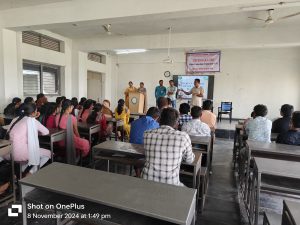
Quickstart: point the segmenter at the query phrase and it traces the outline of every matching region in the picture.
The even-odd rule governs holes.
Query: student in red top
[[[109,125],[107,125],[107,121],[105,116],[102,111],[103,108],[101,104],[100,103],[96,103],[91,113],[87,119],[86,122],[92,124],[96,124],[94,123],[100,124],[101,127],[99,136],[100,142],[105,141],[107,136],[111,133],[112,129],[113,128]]]
[[[93,108],[93,100],[89,99],[84,103],[83,108],[80,112],[79,110],[78,119],[79,122],[83,122],[85,123],[91,112]]]
[[[52,102],[46,104],[45,114],[41,123],[49,129],[54,128],[56,128],[56,124],[55,120],[56,116],[56,111],[57,107],[56,103]]]

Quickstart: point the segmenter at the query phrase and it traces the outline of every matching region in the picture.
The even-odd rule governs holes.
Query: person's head
[[[172,88],[174,85],[174,81],[172,80],[170,80],[169,83]]]
[[[160,112],[158,108],[156,107],[150,107],[147,112],[146,116],[150,116],[151,117],[155,120],[157,120],[159,117],[160,116]]]
[[[14,97],[12,101],[12,104],[16,107],[14,108],[19,108],[19,107],[21,104],[21,99],[17,97]]]
[[[171,126],[169,127],[176,128],[178,126],[179,114],[177,110],[173,108],[166,108],[162,110],[160,117],[160,123],[161,127],[163,125]]]
[[[73,106],[71,100],[67,99],[64,101],[63,100],[61,111],[61,115],[64,114],[70,114],[72,112]]]
[[[144,82],[140,82],[140,88],[144,88]]]
[[[107,107],[105,108],[110,108],[110,101],[106,99],[104,100],[103,101],[103,106]]]
[[[102,105],[100,103],[96,103],[91,113],[88,117],[87,119],[87,123],[95,123],[96,121],[97,116],[101,113],[102,109]]]
[[[87,101],[87,98],[83,97],[80,99],[79,105],[83,106],[84,102]]]
[[[250,116],[252,117],[250,118],[255,118],[255,113],[256,112],[252,111]]]
[[[169,98],[167,98],[168,103],[168,107],[172,107],[172,100]]]
[[[205,110],[212,110],[213,104],[214,103],[210,100],[206,100],[203,102],[203,106],[202,109]]]
[[[194,85],[196,88],[200,87],[200,79],[195,79],[194,81]]]
[[[57,104],[53,102],[48,102],[50,103],[46,103],[45,106],[45,110],[44,114],[43,121],[42,121],[45,126],[46,124],[48,119],[51,115],[55,115],[56,113]]]
[[[38,93],[40,94],[37,94],[36,99],[37,101],[42,98],[46,96],[42,93]]]
[[[78,99],[75,97],[74,96],[71,100],[73,106],[76,107],[78,104]]]
[[[66,97],[65,96],[61,96],[62,101],[66,100]]]
[[[129,81],[128,85],[129,83],[129,87],[132,87],[133,86],[133,82],[131,81]]]
[[[293,129],[300,129],[300,111],[297,111],[293,112],[292,117],[292,121],[291,119]]]
[[[125,103],[124,99],[119,99],[117,107],[117,113],[120,115],[122,113]]]
[[[63,101],[62,97],[57,97],[56,99],[56,103],[58,107],[61,107]]]
[[[191,115],[193,119],[200,119],[200,118],[202,115],[202,111],[201,107],[197,106],[193,106],[191,109]]]
[[[159,97],[157,100],[157,105],[159,109],[160,110],[164,108],[168,107],[168,99],[164,97]]]
[[[281,116],[286,117],[291,117],[294,110],[294,107],[293,106],[288,104],[285,104],[281,106],[280,112]]]
[[[255,117],[262,116],[260,117],[265,117],[267,115],[268,111],[266,106],[262,104],[259,104],[255,106],[253,110],[254,112]]]
[[[180,104],[179,110],[180,114],[184,115],[185,114],[189,114],[190,110],[190,105],[187,103],[184,103]]]
[[[159,80],[159,85],[162,86],[163,86],[163,80]]]
[[[89,109],[91,109],[93,107],[93,103],[94,103],[92,99],[89,99],[86,101],[85,102],[83,105],[83,111]]]
[[[34,99],[31,97],[26,97],[24,100],[24,104],[30,103],[34,103]]]

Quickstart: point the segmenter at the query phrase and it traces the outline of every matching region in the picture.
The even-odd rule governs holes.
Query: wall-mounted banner
[[[220,62],[221,52],[219,51],[215,51],[213,52],[204,52],[186,53],[186,73],[188,74],[192,74],[206,72],[220,72]]]

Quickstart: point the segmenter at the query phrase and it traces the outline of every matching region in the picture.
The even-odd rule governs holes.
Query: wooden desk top
[[[52,164],[40,170],[33,175],[20,180],[20,184],[34,187],[61,194],[120,209],[178,224],[187,224],[187,221],[191,221],[191,217],[193,216],[192,207],[196,194],[196,190],[185,187],[180,187],[123,175],[111,173],[60,163],[52,163]]]
[[[57,128],[52,128],[48,129],[49,131],[49,136],[57,134],[60,134],[65,133],[65,130]]]
[[[89,128],[100,126],[100,124],[91,124],[82,122],[78,122],[77,124],[78,128],[83,129],[91,129]]]
[[[265,158],[254,157],[255,162],[256,166],[257,164],[258,172],[263,174],[270,175],[286,177],[291,178],[300,179],[300,163],[298,162],[289,161],[273,159]]]
[[[189,135],[192,143],[194,144],[198,144],[207,145],[207,146],[211,144],[211,137],[209,136],[197,136]]]
[[[292,218],[294,221],[296,225],[300,225],[300,203],[298,202],[291,201],[287,200],[283,200],[284,204],[292,217]]]
[[[0,148],[10,145],[12,143],[8,140],[0,139]]]
[[[251,152],[257,152],[270,153],[280,155],[289,155],[297,157],[300,157],[300,146],[290,145],[280,144],[274,143],[270,143],[255,141],[247,140],[247,145],[248,145]]]

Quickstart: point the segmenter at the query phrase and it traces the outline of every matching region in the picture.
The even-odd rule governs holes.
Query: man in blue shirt
[[[155,95],[156,101],[161,97],[165,97],[167,93],[167,91],[166,87],[163,86],[163,80],[160,80],[159,83],[159,87],[158,85],[155,89]]]
[[[132,122],[131,124],[130,139],[130,143],[139,144],[143,144],[143,135],[146,130],[149,130],[159,128],[159,124],[157,121],[160,115],[158,108],[154,107],[152,107],[148,109],[146,116]]]

